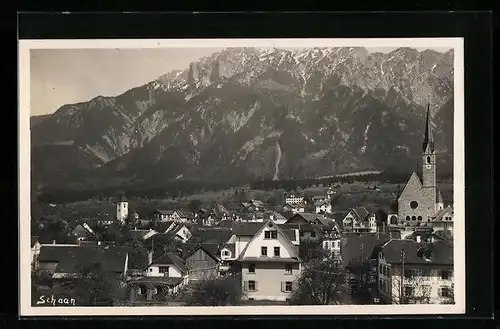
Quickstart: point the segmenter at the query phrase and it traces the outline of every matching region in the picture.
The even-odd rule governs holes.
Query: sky
[[[86,101],[98,96],[117,96],[130,89],[152,81],[162,75],[175,69],[185,69],[192,62],[221,50],[221,48],[164,48],[162,49],[43,49],[31,50],[30,63],[30,100],[31,116],[54,113],[62,105]],[[367,48],[369,52],[389,52],[397,48]],[[441,48],[431,48],[441,52],[448,50]],[[427,48],[415,48],[420,51]]]

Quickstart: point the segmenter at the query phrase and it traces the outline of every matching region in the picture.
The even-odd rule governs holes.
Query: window
[[[392,225],[396,225],[397,223],[397,217],[393,215],[394,216],[391,216],[390,220],[390,224]]]
[[[405,270],[404,274],[405,278],[412,278],[414,273],[413,270],[409,269]]]
[[[431,159],[430,156],[427,156],[426,160],[427,164],[430,164],[431,163]]]
[[[254,281],[248,281],[248,290],[251,291],[256,291],[256,282]]]
[[[288,281],[286,281],[285,284],[285,291],[287,292],[291,292],[292,290],[292,282]]]
[[[272,231],[270,232],[271,234],[271,239],[277,239],[277,231]]]
[[[380,263],[379,268],[379,273],[383,274],[383,267]]]
[[[410,208],[415,209],[418,207],[418,202],[416,201],[411,201],[409,205],[410,205]]]
[[[412,218],[412,221],[415,221],[416,220],[416,216],[412,216],[411,220]]]
[[[421,221],[422,221],[422,216],[418,216],[418,220]]]
[[[410,220],[410,216],[406,216],[406,220],[409,221]]]
[[[442,287],[440,291],[440,296],[443,297],[448,298],[452,297],[452,293],[450,288],[448,287]]]
[[[164,273],[168,274],[169,272],[169,267],[167,266],[160,266],[159,269],[159,273]]]
[[[441,272],[441,277],[443,280],[447,280],[450,279],[451,273],[450,275],[450,271],[444,270],[442,271]]]
[[[265,246],[261,247],[261,256],[267,256],[267,247],[263,247]]]
[[[310,233],[311,237],[314,237],[312,238],[316,237],[316,233],[317,232],[313,231]]]
[[[222,252],[223,257],[224,256],[229,256],[229,251],[225,250]]]
[[[407,286],[407,287],[404,288],[404,295],[407,296],[413,296],[414,292],[414,288],[412,287]]]
[[[280,247],[274,247],[274,256],[276,257],[280,257]]]
[[[268,231],[263,232],[265,233],[265,239],[270,239],[271,235],[271,233],[272,232]]]
[[[286,264],[285,267],[285,274],[290,274],[291,276],[292,272],[292,265],[290,264]]]
[[[329,249],[329,242],[327,241],[325,241],[324,246],[325,249]]]

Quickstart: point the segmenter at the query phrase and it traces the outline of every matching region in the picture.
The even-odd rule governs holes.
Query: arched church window
[[[427,164],[430,164],[431,163],[431,159],[430,156],[427,156],[426,160]]]
[[[416,216],[412,216],[412,220],[415,221],[416,220]]]
[[[422,220],[422,216],[418,216],[418,220],[421,221]]]
[[[392,225],[396,225],[397,223],[397,217],[393,215],[392,217],[391,215],[390,222]]]
[[[418,202],[416,201],[411,201],[410,204],[410,208],[415,209],[418,207]]]
[[[406,220],[409,221],[410,220],[410,216],[406,216]]]

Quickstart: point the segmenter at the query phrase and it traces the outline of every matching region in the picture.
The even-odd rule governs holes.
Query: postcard
[[[19,56],[20,316],[177,315],[420,315],[465,313],[464,70],[463,39],[457,38],[354,39],[235,39],[19,40]]]

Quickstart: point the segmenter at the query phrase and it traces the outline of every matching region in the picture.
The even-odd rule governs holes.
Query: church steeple
[[[432,127],[430,113],[430,105],[428,102],[427,108],[426,123],[425,128],[425,132],[423,144],[423,152],[428,154],[429,153],[433,153],[434,151],[434,141]]]

